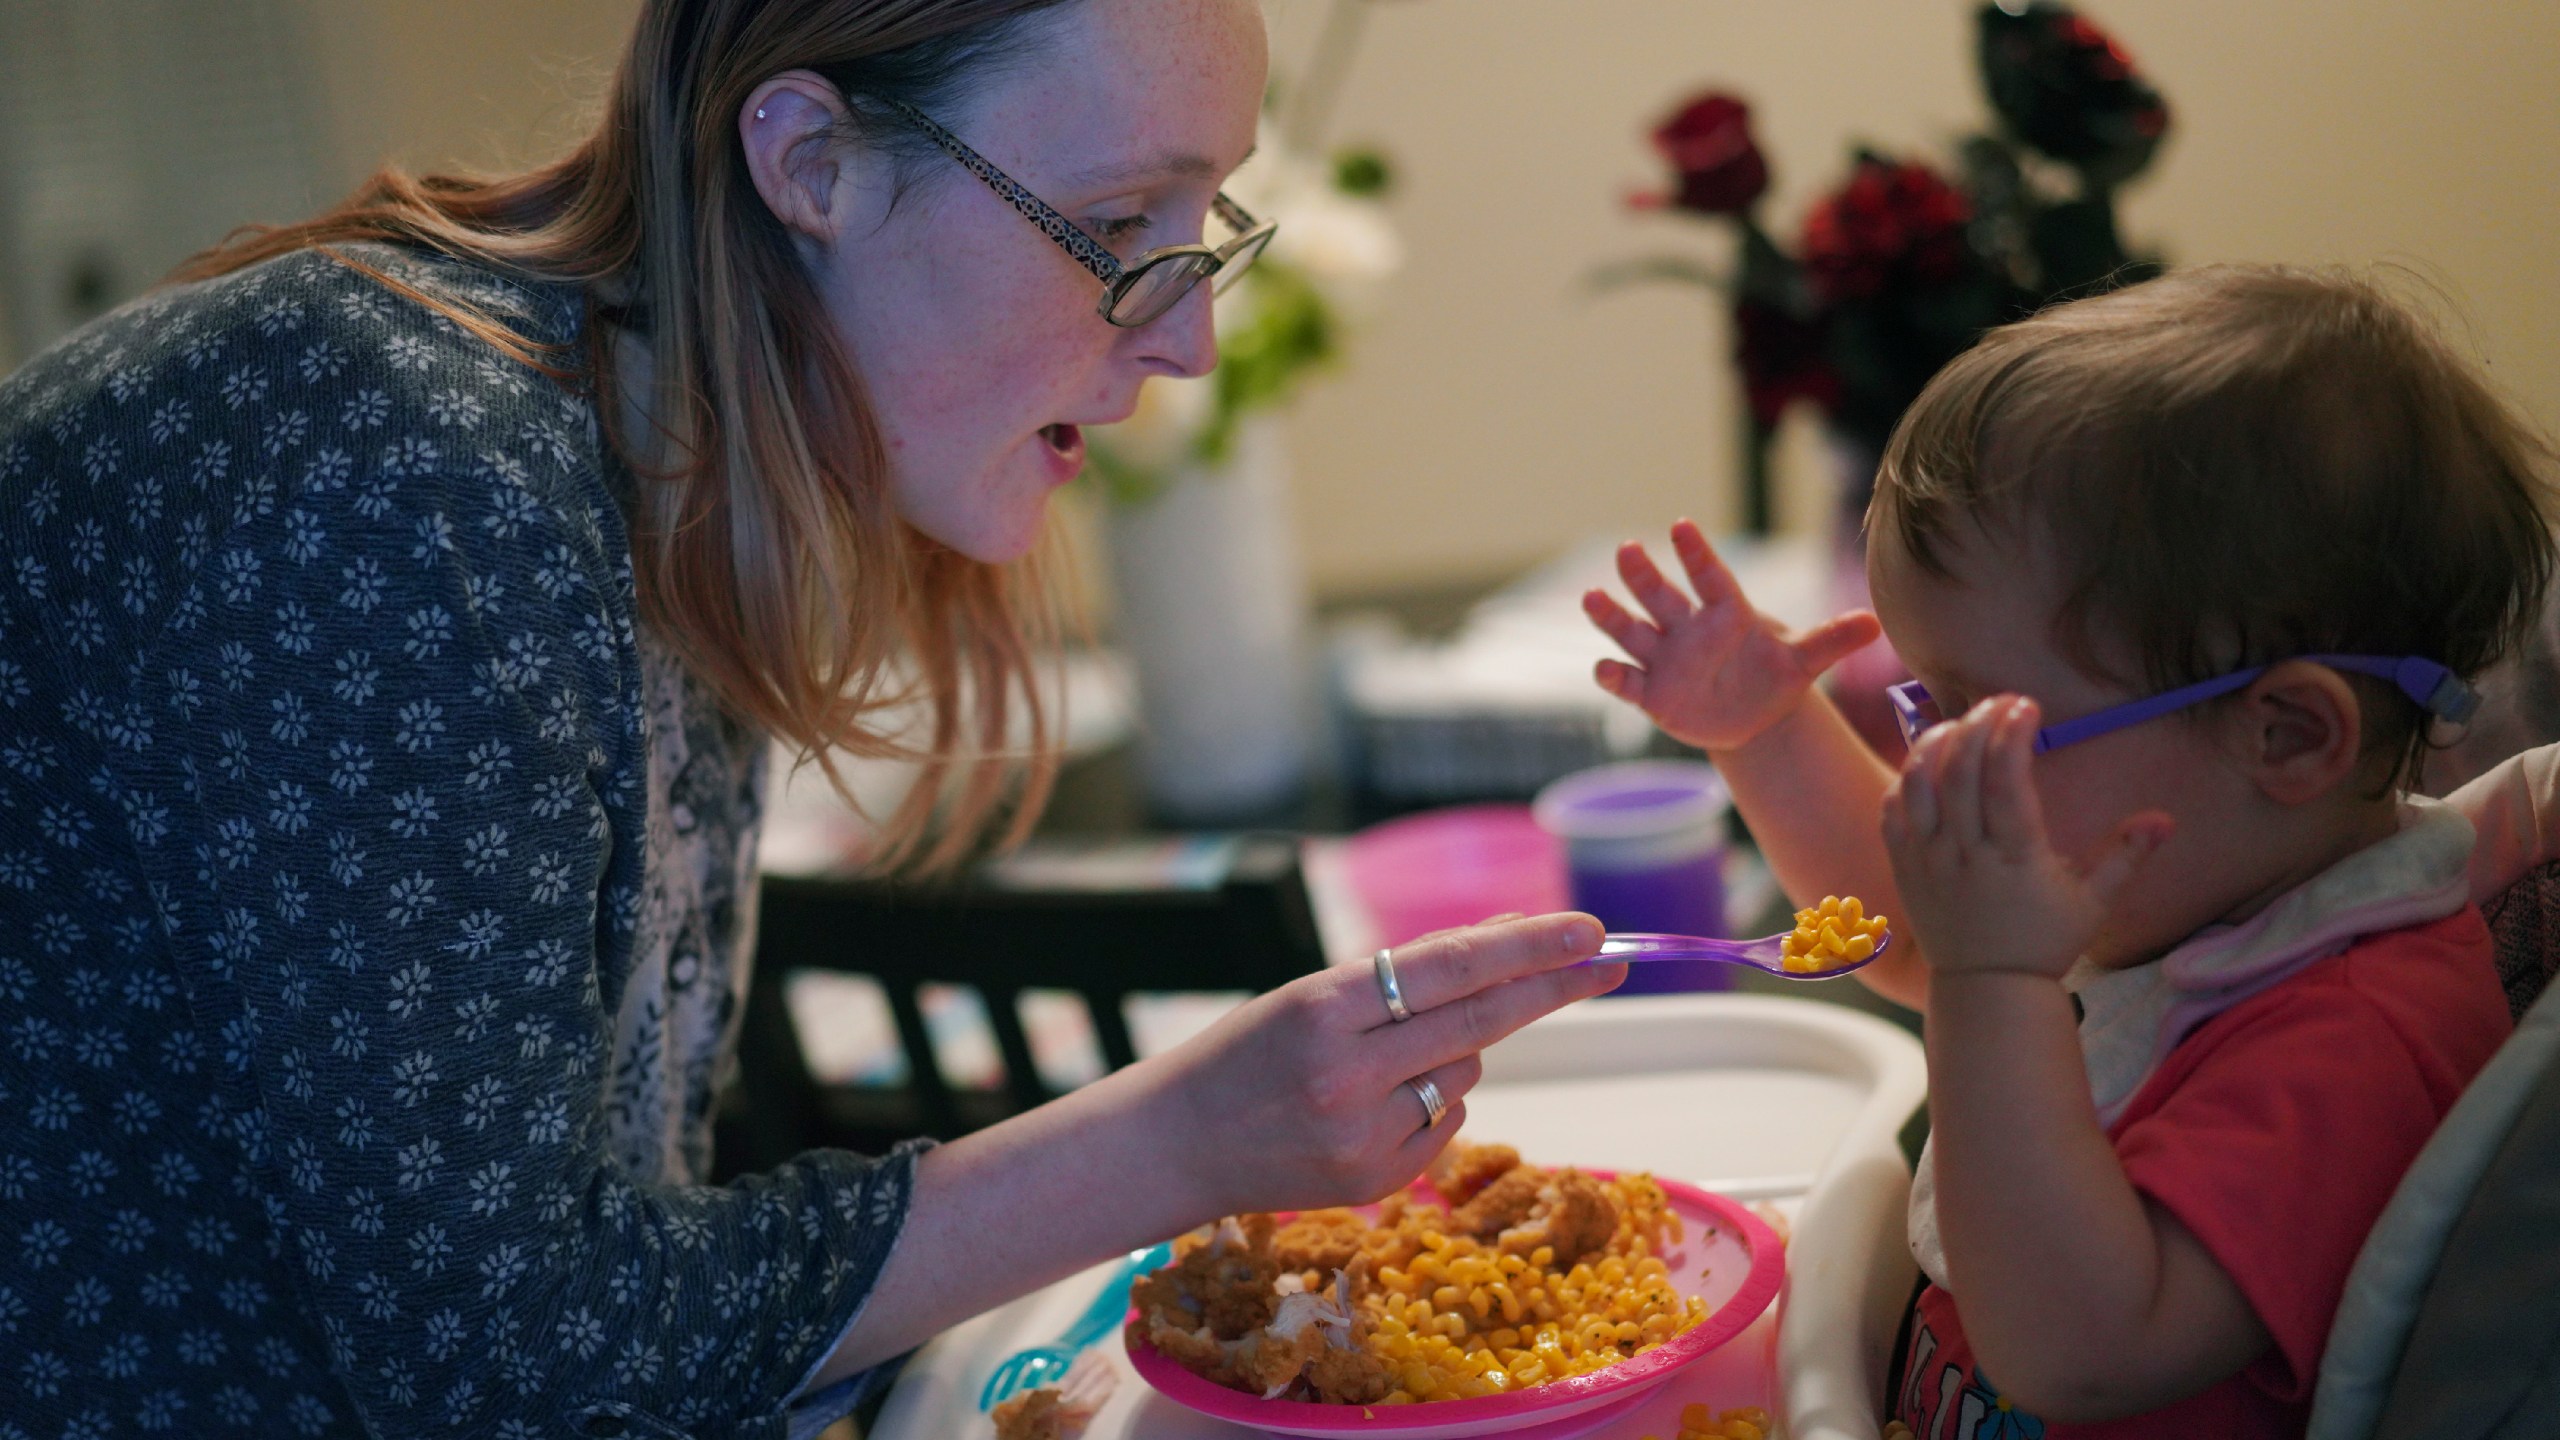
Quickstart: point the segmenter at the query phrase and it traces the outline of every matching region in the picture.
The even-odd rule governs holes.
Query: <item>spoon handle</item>
[[[1746,952],[1746,943],[1683,935],[1634,932],[1614,932],[1606,935],[1597,958],[1606,961],[1635,962],[1677,960],[1706,960],[1745,963],[1754,963]]]
[[[1133,1282],[1139,1275],[1165,1264],[1172,1257],[1170,1244],[1160,1244],[1127,1257],[1110,1274],[1104,1286],[1087,1310],[1060,1338],[1058,1343],[1067,1348],[1080,1350],[1094,1343],[1117,1327],[1129,1312]]]

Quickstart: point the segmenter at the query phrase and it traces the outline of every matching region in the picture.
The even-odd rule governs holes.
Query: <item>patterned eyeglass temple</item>
[[[1146,252],[1127,265],[1069,220],[915,106],[899,101],[888,101],[888,107],[916,127],[1105,285],[1102,313],[1115,324],[1122,323],[1112,313],[1138,277],[1154,265],[1193,255],[1217,262],[1198,273],[1183,289],[1225,267],[1231,257],[1256,240],[1255,232],[1276,228],[1258,220],[1222,192],[1213,195],[1212,208],[1239,236],[1225,247],[1198,245],[1172,246]]]

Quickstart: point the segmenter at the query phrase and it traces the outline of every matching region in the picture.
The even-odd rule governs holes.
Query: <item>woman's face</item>
[[[759,189],[798,236],[835,330],[853,357],[884,437],[898,512],[923,534],[977,560],[998,563],[1025,555],[1039,536],[1049,495],[1081,470],[1084,427],[1129,416],[1146,377],[1202,375],[1216,363],[1209,286],[1198,286],[1167,314],[1135,330],[1110,326],[1098,312],[1101,282],[957,162],[935,162],[901,195],[879,157],[795,142],[842,108],[822,79],[797,71],[761,86],[739,120]],[[1200,242],[1213,194],[1253,148],[1267,52],[1259,8],[1247,0],[1078,0],[1034,21],[1034,45],[1019,64],[997,67],[956,111],[932,118],[1124,259],[1162,245]],[[777,195],[777,175],[798,187]]]

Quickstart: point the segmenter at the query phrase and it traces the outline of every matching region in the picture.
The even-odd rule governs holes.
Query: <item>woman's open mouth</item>
[[[1086,456],[1081,426],[1062,422],[1043,427],[1039,433],[1059,471],[1060,483],[1073,478],[1082,468]]]

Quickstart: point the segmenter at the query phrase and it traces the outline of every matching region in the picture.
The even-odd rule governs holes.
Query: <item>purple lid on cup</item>
[[[1702,761],[1653,760],[1616,763],[1578,772],[1551,783],[1537,795],[1532,809],[1540,825],[1567,844],[1575,863],[1617,866],[1659,863],[1723,846],[1726,840],[1730,794],[1712,765]]]

